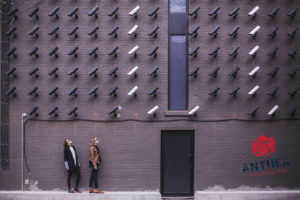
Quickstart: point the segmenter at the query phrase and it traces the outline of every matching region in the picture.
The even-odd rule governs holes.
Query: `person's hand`
[[[95,167],[93,168],[96,170],[99,168]]]

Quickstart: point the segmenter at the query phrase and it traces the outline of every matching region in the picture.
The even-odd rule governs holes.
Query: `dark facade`
[[[90,137],[99,137],[103,161],[99,177],[101,187],[106,191],[123,190],[161,190],[161,135],[163,130],[194,130],[194,164],[193,191],[202,190],[218,185],[228,188],[237,188],[241,186],[258,187],[284,187],[290,189],[300,188],[299,127],[299,111],[292,116],[286,114],[294,106],[299,106],[299,93],[292,97],[288,93],[300,86],[299,74],[293,72],[299,65],[299,52],[292,56],[287,55],[300,45],[299,33],[293,38],[287,35],[300,24],[300,12],[292,19],[286,15],[300,5],[297,0],[283,1],[222,1],[200,0],[188,1],[187,8],[188,12],[200,5],[197,17],[188,16],[188,31],[199,25],[197,37],[187,35],[187,53],[199,45],[197,57],[187,55],[187,73],[200,66],[197,77],[187,76],[187,111],[168,110],[169,67],[169,6],[167,0],[115,1],[71,1],[21,1],[11,1],[11,7],[18,8],[16,21],[12,16],[7,21],[2,18],[2,29],[8,22],[9,28],[16,26],[17,37],[9,36],[8,49],[16,47],[17,58],[9,57],[9,68],[16,67],[16,78],[9,76],[9,83],[6,88],[2,69],[2,96],[10,88],[15,86],[16,98],[9,94],[8,113],[9,124],[8,169],[0,168],[0,190],[21,190],[21,134],[22,130],[21,115],[30,111],[34,106],[38,106],[37,117],[31,116],[25,117],[25,152],[27,164],[30,170],[24,168],[25,178],[42,190],[67,189],[66,178],[67,174],[64,168],[62,143],[65,138],[70,138],[77,149],[81,163],[82,178],[81,187],[87,188],[89,172],[88,163],[88,148]],[[255,157],[251,151],[251,143],[261,135],[274,138],[276,149],[274,153],[267,157]],[[35,6],[39,8],[38,19],[27,15]],[[141,6],[136,19],[128,14],[137,5]],[[159,6],[157,19],[147,15],[155,6]],[[119,7],[117,19],[107,15],[115,6]],[[47,16],[55,6],[59,7],[58,18]],[[106,113],[117,106],[122,106],[116,117]],[[139,27],[136,37],[127,34],[136,23]],[[99,6],[97,18],[87,15],[96,5]],[[99,47],[97,57],[86,55],[93,47]],[[76,65],[79,69],[77,78],[67,75]],[[155,117],[146,113],[156,105],[160,106]],[[78,18],[68,16],[69,11],[78,6]],[[59,67],[57,78],[47,75],[55,66]],[[38,36],[27,34],[35,25],[39,25]],[[261,28],[255,37],[250,36],[249,32],[259,24]],[[47,35],[55,26],[59,26],[58,37]],[[128,92],[135,86],[139,86],[136,97],[128,96]],[[221,6],[216,18],[208,15],[216,6]],[[280,107],[273,117],[267,114],[275,104]],[[260,86],[255,97],[251,97],[248,93],[256,85]],[[136,57],[127,54],[135,45],[139,46]],[[139,67],[136,77],[126,74],[135,66]],[[156,98],[146,94],[155,87],[159,87]],[[247,15],[256,6],[260,7],[255,18]],[[240,47],[235,58],[228,55],[236,45]],[[96,97],[87,94],[94,86],[99,86]],[[57,117],[47,115],[54,106],[58,106]],[[221,26],[216,37],[208,35],[217,25]],[[261,67],[254,78],[247,74],[257,66]],[[67,55],[69,51],[78,45],[77,57]],[[95,66],[99,67],[97,78],[88,74]],[[147,34],[156,26],[159,26],[156,38]],[[240,26],[236,38],[228,35],[236,26]],[[58,49],[58,57],[47,55],[56,45]],[[227,15],[236,7],[240,7],[236,18]],[[196,105],[200,106],[196,116],[187,115]],[[260,48],[255,56],[247,55],[257,44]],[[38,57],[27,55],[34,47],[38,47]],[[74,106],[78,107],[77,116],[69,116],[68,113]],[[156,57],[147,55],[155,46],[159,46]],[[39,68],[38,77],[27,75],[35,67]],[[155,66],[159,67],[156,78],[148,75]],[[77,85],[77,97],[69,96],[68,92]],[[98,25],[97,38],[87,33]],[[106,35],[118,25],[117,37]],[[106,55],[118,45],[117,57]],[[117,77],[106,75],[117,65]],[[116,85],[118,88],[116,97],[107,95]],[[227,94],[236,87],[240,87],[236,97]],[[68,35],[72,28],[77,27],[78,37]],[[48,95],[49,90],[56,86],[58,96]],[[236,77],[228,76],[237,65],[239,69]],[[215,87],[221,87],[216,96],[208,95]],[[215,47],[220,47],[217,56],[208,55]],[[218,66],[220,68],[215,78],[208,75]],[[278,26],[277,35],[273,38],[267,35]],[[267,75],[276,67],[280,68],[274,77]],[[267,15],[278,7],[280,8],[274,18]],[[248,115],[256,106],[260,106],[255,116]],[[28,94],[36,85],[38,96]],[[276,47],[280,47],[274,56],[267,55]],[[280,87],[274,95],[268,95],[276,86]],[[1,34],[1,40],[8,36]],[[2,42],[1,53],[4,46]]]

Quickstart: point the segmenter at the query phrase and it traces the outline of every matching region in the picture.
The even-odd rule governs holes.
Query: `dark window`
[[[187,56],[186,47],[186,36],[184,35],[170,35],[169,52],[169,110],[186,110],[187,108],[187,73],[186,75],[187,71],[186,54]]]

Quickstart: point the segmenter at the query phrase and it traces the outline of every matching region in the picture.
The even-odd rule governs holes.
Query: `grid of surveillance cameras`
[[[300,27],[296,26],[287,32],[287,37],[293,40],[296,36],[299,28]],[[255,45],[252,49],[249,50],[248,55],[254,59],[259,51],[260,47],[259,45]],[[287,13],[287,17],[291,20],[295,20],[294,19],[297,15],[299,8],[293,8]],[[217,19],[218,13],[221,8],[220,6],[217,6],[211,10],[207,15]],[[255,19],[260,9],[260,6],[255,6],[248,14],[249,17]],[[299,47],[293,47],[287,54],[281,56],[287,56],[293,59],[297,54]],[[218,33],[221,26],[217,25],[207,34],[216,39]],[[229,37],[236,38],[240,29],[240,26],[235,26],[228,34]],[[299,66],[295,66],[295,67],[286,73],[291,78],[295,78],[296,75],[300,68]],[[198,16],[198,12],[200,12],[200,5],[190,10],[189,15],[196,19]],[[240,7],[234,7],[227,15],[235,19],[238,15]],[[257,25],[249,32],[249,36],[255,38],[257,34],[261,29],[261,26]],[[189,36],[197,38],[198,34],[199,26],[195,26],[188,32]],[[276,46],[267,53],[268,57],[274,58],[277,54],[280,47]],[[255,85],[247,94],[254,98],[261,86]],[[236,46],[228,52],[228,55],[235,58],[238,54],[240,47]],[[270,18],[275,19],[281,7],[275,7],[268,15]],[[207,75],[213,78],[216,78],[221,67],[217,66]],[[276,104],[266,113],[270,116],[274,116],[279,109],[279,106]],[[255,77],[260,70],[260,66],[256,66],[247,74],[251,77]],[[273,39],[277,36],[278,26],[276,26],[266,35]],[[218,51],[220,50],[220,46],[217,46],[208,53],[209,56],[214,57],[218,56]],[[228,75],[229,76],[235,78],[237,77],[240,69],[237,65]],[[189,56],[196,57],[200,48],[199,46],[195,46],[194,48],[189,51]],[[268,76],[275,78],[280,67],[275,66],[270,72],[269,70]],[[196,66],[190,71],[189,76],[196,78],[200,67]],[[280,87],[276,86],[267,93],[270,97],[275,97]],[[208,94],[214,97],[217,97],[218,92],[221,88],[219,87],[214,87]],[[293,116],[297,110],[297,106],[291,106],[287,113],[288,116]],[[232,89],[228,94],[234,97],[238,94],[240,88],[239,86]],[[257,105],[247,114],[250,116],[255,116],[260,107]],[[287,92],[289,96],[294,97],[300,88],[297,87]],[[190,113],[196,112],[200,107],[196,106]]]
[[[28,17],[39,19],[39,8],[35,7],[28,12]],[[17,27],[12,25],[6,33],[7,37],[17,37]],[[39,26],[35,25],[27,34],[30,36],[38,38],[39,36]],[[17,47],[13,45],[5,55],[9,57],[17,58]],[[138,17],[138,13],[141,8],[140,6],[136,6],[127,14],[131,17],[136,19]],[[54,26],[48,33],[49,36],[58,38],[60,26]],[[88,16],[98,18],[99,6],[96,5],[88,12]],[[157,19],[159,8],[159,6],[156,6],[148,12],[148,16],[152,18]],[[156,38],[160,27],[156,25],[147,33],[149,37]],[[128,32],[128,36],[137,37],[137,31],[140,27],[136,23]],[[74,7],[67,15],[72,18],[78,19],[79,7]],[[28,55],[37,58],[39,57],[39,47],[35,46],[29,51]],[[55,57],[59,57],[59,47],[55,46],[49,51],[48,56]],[[51,17],[59,18],[59,7],[55,6],[49,13],[48,16]],[[117,19],[118,15],[119,7],[115,6],[111,11],[107,13],[108,16]],[[18,8],[14,7],[10,9],[7,15],[16,19],[18,18]],[[115,26],[106,34],[117,39],[119,27]],[[128,51],[128,55],[136,58],[138,54],[139,46],[137,45]],[[48,75],[57,79],[59,67],[57,65],[49,71]],[[97,38],[98,37],[97,32],[100,26],[96,26],[87,32],[89,36]],[[107,112],[108,115],[117,116],[121,106],[115,106]],[[77,58],[78,54],[77,52],[79,47],[75,46],[68,51],[67,55]],[[108,56],[117,57],[119,47],[115,45],[107,54]],[[38,78],[39,74],[39,67],[36,67],[29,71],[27,75]],[[69,90],[67,95],[73,97],[77,97],[78,86],[76,85]],[[77,32],[79,28],[78,26],[74,26],[67,34],[70,36],[77,38],[78,36]],[[75,67],[66,74],[77,79],[79,67]],[[128,93],[128,96],[136,97],[139,88],[136,84]],[[135,65],[127,74],[131,77],[136,77],[139,67]],[[98,56],[97,52],[100,47],[94,47],[86,54],[89,56],[94,57]],[[148,52],[148,56],[153,57],[157,57],[157,52],[160,46],[156,46]],[[89,90],[88,95],[96,97],[99,87],[98,85],[97,85]],[[58,116],[58,107],[54,106],[49,110],[48,115],[51,116]],[[38,116],[38,106],[34,106],[27,114],[30,116]],[[11,67],[6,73],[7,76],[11,76],[16,78],[16,67]],[[16,96],[16,86],[11,86],[6,93],[9,96]],[[36,86],[27,92],[29,96],[38,96],[38,87]],[[106,74],[110,77],[117,77],[118,70],[117,66]],[[58,97],[57,93],[59,88],[56,86],[49,90],[48,95]],[[160,106],[156,105],[147,112],[147,114],[155,116]],[[151,77],[156,77],[159,66],[154,66],[148,74]],[[156,86],[146,93],[147,95],[155,97],[159,88]],[[87,73],[92,77],[97,77],[97,73],[100,67],[95,67]],[[108,96],[117,96],[118,86],[115,86],[108,92]],[[77,116],[78,107],[74,106],[67,114],[70,116]]]
[[[132,17],[136,18],[141,7],[136,5],[128,14]],[[37,24],[27,34],[38,38],[39,27]],[[39,18],[39,8],[35,7],[28,14],[29,17]],[[5,33],[8,36],[16,37],[17,26],[13,26]],[[59,18],[59,7],[56,6],[48,15],[51,17]],[[111,17],[117,18],[119,7],[115,6],[107,15]],[[258,5],[248,13],[249,17],[255,18],[260,9]],[[74,7],[67,15],[70,17],[78,18],[78,7]],[[292,21],[296,16],[299,8],[293,8],[287,15]],[[249,51],[248,55],[255,57],[260,48],[258,44]],[[156,18],[159,10],[157,5],[147,14],[151,17]],[[136,57],[138,53],[139,46],[136,46],[128,51],[128,55]],[[116,46],[108,52],[107,55],[116,57],[120,47]],[[97,12],[100,8],[96,6],[88,12],[89,16],[97,18]],[[59,26],[56,26],[47,34],[54,37],[58,37]],[[5,55],[9,57],[12,56],[16,57],[17,47],[12,47]],[[139,26],[135,25],[129,30],[128,35],[135,37]],[[77,57],[78,45],[69,50],[67,55]],[[12,8],[7,15],[10,17],[17,18],[18,8]],[[188,32],[189,36],[197,37],[198,31],[200,27],[197,26]],[[208,34],[213,37],[217,36],[220,26],[218,25],[211,30]],[[74,26],[68,33],[69,36],[77,37],[78,26]],[[288,37],[293,38],[297,36],[298,26],[288,32]],[[59,48],[56,45],[47,55],[57,57]],[[217,16],[221,6],[218,6],[207,14],[213,17]],[[196,7],[189,12],[190,17],[196,17],[201,7]],[[254,38],[261,28],[259,25],[252,29],[249,34]],[[107,112],[107,114],[116,116],[120,106],[116,106]],[[297,66],[286,74],[292,78],[295,77],[299,67]],[[232,37],[236,37],[240,28],[237,25],[228,35]],[[33,47],[30,51],[28,55],[38,57],[38,47]],[[234,18],[238,15],[239,7],[235,7],[228,15]],[[156,37],[159,26],[155,26],[148,34],[149,36]],[[235,57],[238,53],[240,47],[236,46],[230,51],[229,55]],[[280,107],[275,104],[267,114],[273,116]],[[108,32],[111,37],[117,37],[118,28],[117,26]],[[156,57],[159,47],[155,46],[147,55]],[[257,85],[247,93],[254,97],[259,89],[259,85]],[[160,107],[156,105],[147,112],[150,115],[155,115]],[[96,37],[99,27],[95,26],[87,34]],[[79,87],[75,86],[68,92],[68,96],[77,96],[76,92]],[[93,47],[88,53],[89,56],[97,56],[98,47]],[[288,52],[288,56],[295,57],[299,48],[295,47]],[[220,47],[217,46],[208,54],[213,57],[217,56]],[[267,15],[275,19],[280,8],[276,8]],[[31,76],[38,76],[39,67],[36,67],[27,74]],[[249,76],[255,76],[261,67],[257,66],[249,72]],[[58,67],[54,67],[47,75],[57,77]],[[78,67],[74,67],[67,75],[77,77]],[[267,35],[272,38],[276,38],[278,27],[276,27]],[[128,72],[128,76],[135,76],[139,66],[136,66]],[[118,67],[114,67],[108,74],[111,77],[117,76]],[[135,96],[139,86],[136,86],[128,92],[128,96]],[[221,67],[216,67],[208,76],[216,77]],[[97,96],[97,91],[100,87],[96,86],[87,93],[91,95]],[[189,53],[190,56],[196,56],[200,47],[196,46]],[[276,77],[278,69],[280,68],[276,67],[267,74],[272,77]],[[276,47],[267,54],[271,57],[276,56],[279,47]],[[11,67],[7,73],[8,76],[15,76],[16,67]],[[88,74],[90,76],[97,76],[98,67],[94,67]],[[241,87],[235,87],[228,95],[236,96]],[[71,116],[77,114],[78,107],[73,107],[67,114]],[[221,87],[217,87],[209,92],[209,95],[216,96]],[[7,92],[7,95],[15,95],[16,86],[12,86]],[[274,97],[280,87],[275,87],[267,94]],[[196,106],[189,111],[188,115],[194,115],[198,111],[200,107]],[[28,95],[37,95],[38,87],[33,87],[28,93]],[[114,87],[107,95],[111,96],[117,95],[118,87]],[[53,107],[48,113],[48,115],[57,115],[58,107]],[[148,74],[150,76],[155,76],[159,67],[155,66]],[[240,68],[236,67],[228,76],[236,77]],[[50,95],[57,95],[58,87],[54,87],[47,93]],[[188,75],[196,77],[199,67],[195,67]],[[297,87],[287,93],[292,97],[297,93],[300,87]],[[298,107],[294,106],[288,111],[288,115],[293,116]],[[159,87],[154,87],[147,94],[155,96]],[[259,106],[256,107],[247,114],[254,117],[259,108]],[[32,115],[37,113],[38,107],[34,106],[27,114]]]

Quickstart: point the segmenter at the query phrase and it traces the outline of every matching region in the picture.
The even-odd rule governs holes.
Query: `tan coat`
[[[94,168],[97,168],[97,163],[98,165],[101,161],[100,153],[95,146],[90,146],[89,151],[89,161],[91,161]]]

